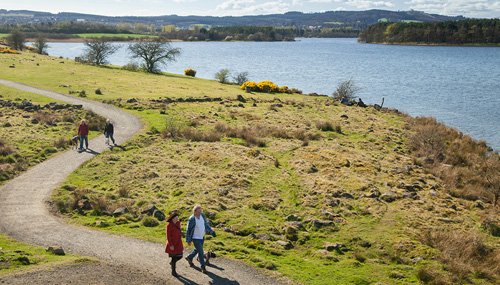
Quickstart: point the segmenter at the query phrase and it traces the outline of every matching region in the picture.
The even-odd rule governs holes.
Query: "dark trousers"
[[[176,275],[176,264],[181,258],[182,260],[182,254],[169,254],[169,255],[171,258],[171,263],[170,261],[172,273],[175,273]]]
[[[205,266],[204,250],[203,249],[204,239],[193,239],[192,241],[195,248],[194,249],[188,256],[188,257],[191,261],[197,254],[201,267],[204,268]]]
[[[85,145],[87,149],[88,147],[88,136],[80,136],[80,149],[83,149],[83,145],[85,141]]]

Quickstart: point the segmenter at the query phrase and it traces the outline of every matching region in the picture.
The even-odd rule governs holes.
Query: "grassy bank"
[[[70,148],[70,138],[76,135],[78,124],[81,119],[85,118],[93,122],[91,126],[93,130],[90,135],[92,137],[100,133],[104,123],[102,118],[98,118],[95,114],[49,98],[5,87],[0,85],[0,117],[1,121],[0,128],[0,185],[32,166],[44,161],[56,153]]]
[[[0,276],[26,270],[31,270],[39,268],[48,268],[48,266],[54,266],[62,264],[67,264],[89,260],[72,255],[56,255],[48,251],[44,248],[35,246],[27,245],[16,241],[10,238],[0,234]]]
[[[499,211],[484,199],[481,203],[450,195],[445,182],[412,155],[415,130],[408,117],[395,112],[343,106],[328,98],[293,95],[245,94],[236,87],[178,75],[152,75],[109,68],[97,68],[54,58],[24,55],[0,55],[2,77],[62,93],[85,90],[89,98],[113,104],[140,116],[146,123],[145,130],[124,146],[124,150],[115,149],[97,156],[69,177],[53,197],[56,207],[72,222],[98,229],[159,242],[164,242],[164,223],[141,214],[142,209],[151,204],[166,212],[175,208],[180,210],[184,225],[194,203],[201,203],[219,235],[207,241],[207,247],[220,255],[241,260],[266,270],[277,271],[303,284],[414,284],[421,282],[435,284],[463,283],[474,284],[495,284],[499,277],[498,264],[500,243],[497,236],[480,227],[487,215],[495,216]],[[114,216],[110,213],[125,206],[129,213]],[[80,208],[84,199],[92,207]],[[16,63],[16,69],[6,69],[10,63]],[[93,94],[98,87],[104,95]]]

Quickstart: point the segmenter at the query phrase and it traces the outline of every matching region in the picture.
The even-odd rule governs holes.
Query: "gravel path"
[[[205,275],[193,268],[189,268],[184,260],[179,262],[178,271],[183,278],[176,279],[169,276],[168,257],[164,252],[163,245],[105,233],[67,224],[61,219],[50,214],[46,203],[52,191],[83,163],[99,153],[107,149],[104,143],[104,137],[101,136],[90,141],[89,146],[94,152],[79,153],[73,150],[62,153],[32,168],[0,188],[0,231],[20,241],[41,246],[59,245],[69,252],[89,256],[94,256],[107,263],[149,273],[154,278],[165,279],[167,284],[287,284],[291,282],[265,275],[262,271],[258,270],[239,262],[217,257],[213,262],[216,267],[208,267],[209,273]],[[117,108],[108,105],[35,88],[17,83],[0,79],[0,84],[74,104],[80,104],[100,115],[111,119],[115,124],[115,138],[118,143],[126,141],[142,128],[141,122],[135,117]],[[86,284],[84,278],[80,284]]]

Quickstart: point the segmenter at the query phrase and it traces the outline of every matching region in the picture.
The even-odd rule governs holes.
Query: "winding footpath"
[[[61,245],[67,252],[88,256],[92,256],[109,263],[124,266],[166,279],[168,284],[288,284],[288,281],[268,276],[257,270],[240,262],[219,258],[214,260],[214,267],[209,267],[209,273],[205,275],[192,268],[183,260],[178,263],[178,271],[183,278],[175,279],[169,275],[168,255],[164,254],[164,245],[120,236],[93,230],[80,226],[68,225],[60,218],[53,216],[49,211],[47,202],[53,190],[84,162],[92,158],[95,154],[88,152],[79,153],[71,150],[60,154],[32,168],[0,188],[0,232],[26,243],[43,246]],[[85,108],[112,120],[115,124],[115,139],[119,144],[129,139],[143,127],[139,119],[130,114],[115,107],[97,102],[78,98],[32,87],[22,84],[0,79],[0,84],[14,88],[74,104],[81,104]],[[90,141],[89,146],[94,152],[99,153],[107,149],[104,143],[104,137],[100,136]]]

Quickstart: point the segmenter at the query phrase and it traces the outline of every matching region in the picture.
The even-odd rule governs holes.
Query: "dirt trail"
[[[32,168],[0,188],[0,232],[27,243],[44,246],[59,245],[69,252],[89,256],[94,256],[108,263],[127,267],[133,270],[138,270],[166,280],[168,284],[284,284],[289,282],[270,277],[255,269],[242,263],[221,258],[214,260],[215,267],[208,267],[210,274],[204,275],[195,269],[189,268],[184,260],[180,261],[178,271],[184,278],[176,279],[168,275],[168,257],[164,252],[163,245],[91,230],[84,227],[69,225],[62,220],[50,214],[46,202],[49,198],[51,193],[69,174],[77,169],[81,164],[90,159],[95,155],[89,152],[79,153],[73,150],[60,154]],[[0,79],[0,84],[74,104],[82,104],[84,108],[91,110],[100,115],[111,119],[115,124],[115,138],[118,143],[126,141],[143,127],[139,119],[124,111],[108,105],[35,88],[21,84]],[[103,135],[90,141],[89,146],[95,152],[99,153],[106,150]]]

